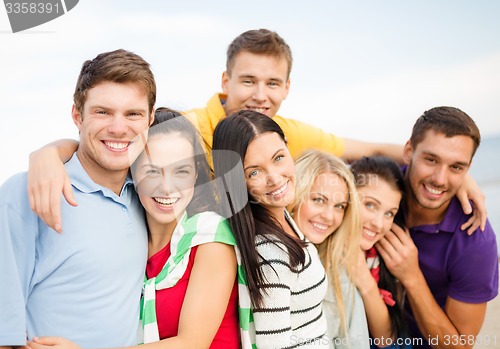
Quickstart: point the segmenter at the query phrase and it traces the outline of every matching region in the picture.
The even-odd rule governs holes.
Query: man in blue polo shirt
[[[476,336],[480,331],[486,311],[486,303],[498,295],[498,255],[495,235],[488,221],[484,231],[476,230],[471,236],[459,228],[470,217],[464,214],[455,195],[462,184],[476,150],[480,143],[480,132],[473,120],[460,109],[449,107],[437,107],[425,112],[414,125],[411,137],[404,147],[406,193],[400,212],[404,217],[405,225],[409,228],[410,236],[397,226],[379,242],[378,249],[388,268],[402,283],[407,293],[410,337],[423,339],[412,341],[413,347],[456,348],[472,348]]]
[[[65,233],[60,235],[43,223],[30,209],[25,172],[8,179],[0,189],[0,347],[25,346],[26,340],[38,336],[63,336],[86,348],[130,346],[137,343],[137,334],[141,291],[147,255],[147,235],[141,207],[128,174],[129,165],[142,149],[136,137],[147,130],[153,120],[156,89],[154,78],[148,63],[136,54],[123,50],[118,50],[101,54],[83,64],[75,90],[72,118],[80,133],[80,145],[77,152],[65,166],[78,202],[77,208],[63,202],[62,211]]]

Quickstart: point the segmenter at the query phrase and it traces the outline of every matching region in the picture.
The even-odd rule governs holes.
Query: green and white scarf
[[[228,221],[221,216],[214,212],[204,212],[188,218],[185,212],[173,232],[170,244],[171,254],[158,276],[149,279],[145,278],[143,296],[141,303],[141,328],[143,332],[139,338],[143,338],[143,343],[159,341],[159,334],[156,316],[156,291],[175,286],[185,272],[188,264],[191,248],[205,243],[220,242],[234,246],[238,263],[237,274],[238,284],[239,320],[242,349],[255,348],[255,330],[251,308],[251,304],[244,270],[241,261],[241,257]]]

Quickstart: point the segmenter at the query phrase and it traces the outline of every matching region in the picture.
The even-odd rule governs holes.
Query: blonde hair
[[[320,244],[316,245],[318,249],[320,257],[329,279],[332,284],[340,318],[340,332],[349,340],[345,306],[347,303],[342,294],[340,279],[341,272],[345,270],[349,278],[353,283],[357,266],[358,255],[360,248],[360,235],[362,224],[359,201],[353,175],[344,162],[335,156],[319,151],[314,150],[303,153],[296,161],[296,193],[295,200],[288,208],[292,215],[297,216],[302,204],[308,197],[315,180],[320,174],[329,173],[339,176],[346,183],[348,190],[348,201],[343,220],[339,227]],[[354,289],[349,292],[348,298],[353,300]]]

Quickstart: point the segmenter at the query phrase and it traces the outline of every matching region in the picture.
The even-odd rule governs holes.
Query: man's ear
[[[79,130],[80,132],[82,126],[83,118],[80,112],[73,103],[72,110],[72,117],[73,121]]]
[[[224,94],[227,94],[228,88],[227,86],[229,82],[230,77],[227,71],[222,72],[221,83],[222,90]]]
[[[286,89],[286,93],[284,98],[282,99],[286,99],[286,98],[288,95],[290,87],[290,80],[289,78],[286,82],[285,89]]]
[[[403,159],[404,163],[408,165],[410,164],[413,153],[413,149],[410,141],[407,141],[405,145],[404,144],[403,155]]]
[[[154,121],[155,111],[153,107],[151,113],[149,123],[148,125],[151,126],[151,125]]]

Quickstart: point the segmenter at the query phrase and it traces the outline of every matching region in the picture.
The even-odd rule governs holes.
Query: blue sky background
[[[476,120],[484,136],[500,135],[500,2],[495,0],[475,1],[402,1],[398,0],[322,1],[289,1],[255,0],[251,2],[227,1],[113,1],[80,0],[79,4],[65,15],[41,26],[15,34],[11,33],[5,8],[0,6],[0,43],[1,51],[0,78],[0,109],[2,124],[0,128],[0,184],[12,174],[27,169],[29,152],[56,138],[77,138],[77,130],[70,118],[73,90],[82,62],[102,52],[122,48],[136,52],[151,63],[158,83],[158,105],[170,106],[181,110],[204,105],[213,93],[220,90],[220,78],[225,66],[225,51],[232,39],[247,29],[267,28],[277,31],[291,46],[294,57],[290,94],[280,110],[281,115],[309,122],[339,135],[371,141],[405,143],[416,118],[425,110],[438,105],[451,105],[461,108]]]

